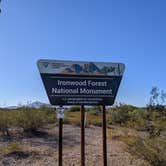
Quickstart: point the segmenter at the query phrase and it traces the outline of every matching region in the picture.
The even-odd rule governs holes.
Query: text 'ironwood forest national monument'
[[[71,61],[49,60],[39,60],[37,64],[47,93],[49,100],[52,105],[112,105],[114,102],[124,71],[125,65],[121,63],[96,62],[81,62]]]

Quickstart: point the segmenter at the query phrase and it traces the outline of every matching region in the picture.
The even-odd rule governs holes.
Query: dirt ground
[[[4,146],[12,142],[20,144],[22,151],[20,152],[16,152],[5,155],[0,154],[0,166],[54,166],[58,165],[58,126],[50,125],[44,129],[35,136],[28,137],[22,136],[17,136],[13,139],[7,141],[3,139],[0,139],[0,147]],[[63,166],[80,166],[80,127],[71,125],[64,125],[63,140]],[[86,166],[103,166],[102,151],[102,131],[101,127],[91,126],[85,129],[85,137],[86,147],[85,145],[86,153]],[[112,140],[108,139],[107,145],[108,157],[108,166],[142,166],[143,164],[141,160],[137,160],[133,158],[129,153],[124,152],[123,147],[124,147],[123,143],[117,140]]]

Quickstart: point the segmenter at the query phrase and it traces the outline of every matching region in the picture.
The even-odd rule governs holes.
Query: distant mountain
[[[15,106],[11,106],[3,107],[3,109],[7,109],[11,110],[23,107],[34,108],[39,109],[37,108],[46,107],[51,107],[51,105],[49,104],[44,103],[37,101],[24,105]]]
[[[13,110],[19,108],[18,106],[8,106],[6,107],[2,107],[2,109],[6,109]]]
[[[45,106],[46,107],[50,107],[50,105],[48,104],[37,101],[36,101],[34,102],[33,102],[29,104],[25,105],[26,107],[33,108],[40,108]]]
[[[103,75],[103,74],[100,70],[94,63],[90,62],[91,63],[84,64],[83,68],[81,65],[77,64],[73,64],[69,67],[68,67],[65,69],[64,70],[62,73],[67,74],[90,74]]]

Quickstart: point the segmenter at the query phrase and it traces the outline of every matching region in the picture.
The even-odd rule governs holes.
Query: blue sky
[[[48,101],[36,64],[37,60],[43,58],[49,59],[94,61],[117,62],[121,62],[126,64],[126,70],[119,91],[116,101],[120,101],[126,103],[140,106],[144,105],[148,102],[149,94],[152,86],[156,85],[162,90],[166,91],[166,35],[166,0],[47,0],[23,0],[7,1],[3,0],[0,6],[2,9],[0,16],[0,105],[16,105],[19,103],[24,103],[37,100],[44,102]]]

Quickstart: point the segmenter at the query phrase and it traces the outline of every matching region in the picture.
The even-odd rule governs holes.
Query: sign
[[[125,67],[125,65],[121,63],[97,62],[83,62],[71,61],[49,60],[39,60],[37,63],[40,72],[49,100],[52,105],[111,105],[113,104],[120,84]]]
[[[57,113],[57,119],[64,119],[64,108],[61,108],[61,107],[56,110],[58,110]]]

